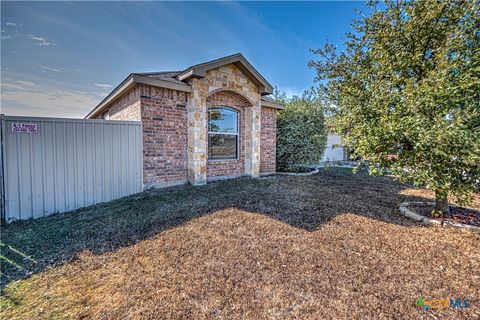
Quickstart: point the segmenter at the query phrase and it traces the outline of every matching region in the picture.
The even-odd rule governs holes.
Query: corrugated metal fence
[[[59,213],[141,192],[143,188],[142,131],[140,121],[117,121],[24,117],[1,116],[3,184],[2,188],[3,216],[6,221],[43,217],[54,213]]]

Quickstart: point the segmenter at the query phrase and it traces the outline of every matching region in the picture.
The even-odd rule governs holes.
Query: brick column
[[[246,108],[245,113],[245,129],[246,133],[245,156],[245,174],[249,175],[253,177],[259,177],[260,173],[260,155],[261,133],[261,104],[260,100],[255,101],[252,107]]]
[[[193,79],[191,84],[193,91],[189,96],[187,104],[188,134],[188,180],[193,185],[201,185],[206,184],[207,149],[207,116],[208,116],[206,104],[206,91],[199,79]]]

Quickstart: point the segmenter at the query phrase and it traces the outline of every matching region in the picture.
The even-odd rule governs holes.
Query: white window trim
[[[235,133],[223,132],[213,132],[208,130],[207,134],[207,162],[219,162],[238,161],[240,158],[240,111],[228,106],[210,106],[212,107],[208,107],[208,119],[209,120],[210,114],[210,110],[213,109],[227,109],[227,110],[235,112],[237,116],[237,132]],[[211,134],[233,135],[237,137],[236,142],[237,147],[236,156],[235,158],[221,159],[210,159],[208,142],[209,140],[209,135]],[[208,121],[207,122],[208,129],[209,129],[209,121]]]

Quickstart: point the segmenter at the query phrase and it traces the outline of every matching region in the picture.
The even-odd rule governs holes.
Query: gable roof
[[[137,84],[142,84],[186,92],[192,92],[192,87],[186,82],[192,78],[201,78],[206,75],[206,71],[230,64],[234,64],[238,68],[258,87],[262,97],[261,102],[262,106],[283,109],[284,106],[276,102],[272,99],[265,99],[264,95],[272,94],[273,90],[272,86],[263,77],[240,53],[232,55],[192,66],[182,71],[168,71],[141,73],[132,73],[123,81],[92,110],[84,118],[92,118],[102,111],[107,106]]]
[[[206,71],[221,67],[229,64],[233,64],[237,67],[255,84],[259,87],[261,95],[271,94],[273,92],[273,88],[263,76],[244,58],[242,54],[238,53],[233,55],[232,55],[221,58],[192,66],[183,71],[176,76],[177,80],[185,81],[192,78],[200,78],[205,77]]]

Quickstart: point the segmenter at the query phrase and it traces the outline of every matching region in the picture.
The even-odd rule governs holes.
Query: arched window
[[[224,107],[214,107],[209,108],[208,127],[208,160],[227,160],[238,159],[239,133],[239,121],[238,112],[230,108]]]

